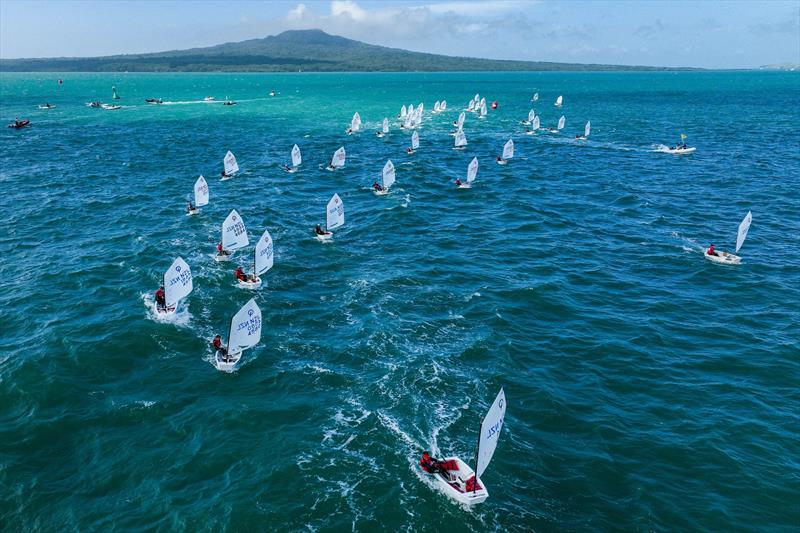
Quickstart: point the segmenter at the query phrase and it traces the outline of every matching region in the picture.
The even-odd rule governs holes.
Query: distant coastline
[[[663,67],[501,60],[447,56],[409,51],[373,45],[328,34],[320,30],[293,30],[269,37],[209,47],[153,53],[79,58],[75,57],[0,59],[0,72],[266,72],[450,72],[499,71],[694,71],[705,69],[684,67]]]

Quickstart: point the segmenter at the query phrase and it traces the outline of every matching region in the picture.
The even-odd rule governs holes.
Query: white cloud
[[[367,12],[360,7],[354,0],[333,0],[331,3],[331,15],[335,17],[344,16],[351,18],[352,20],[361,22],[367,19]]]
[[[419,7],[428,9],[431,12],[436,14],[451,13],[474,16],[476,15],[493,14],[532,7],[539,0],[500,0],[495,2],[481,1],[455,1],[429,4],[420,6]]]
[[[294,8],[288,12],[287,17],[288,20],[296,21],[302,19],[306,11],[306,7],[304,3],[300,3]]]

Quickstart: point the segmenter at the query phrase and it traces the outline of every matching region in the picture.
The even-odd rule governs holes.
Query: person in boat
[[[193,205],[191,201],[188,204],[187,209],[187,213],[191,213],[191,212],[195,211],[196,208]]]
[[[216,335],[213,340],[212,343],[212,347],[217,351],[221,352],[223,356],[227,359],[227,352],[226,348],[222,346],[221,336],[220,335]]]
[[[462,183],[458,177],[455,181],[455,185],[460,187],[462,184]]]
[[[232,174],[227,174],[224,169],[223,169],[220,174],[222,178],[225,178],[232,177]]]
[[[217,254],[220,256],[225,256],[230,255],[230,252],[228,251],[223,248],[222,243],[218,243],[217,248]]]
[[[714,250],[714,246],[712,243],[707,250],[706,253],[706,254],[712,256],[719,256],[719,254]]]
[[[157,306],[157,309],[161,310],[165,310],[166,308],[165,291],[163,286],[160,286],[155,293],[155,298]]]
[[[439,469],[439,462],[435,459],[430,456],[429,452],[424,451],[420,460],[419,463],[421,467],[425,472],[430,473],[436,473]]]
[[[350,135],[354,132],[353,131],[352,128],[348,128],[346,131],[347,134]]]
[[[283,170],[289,172],[293,169],[289,165],[284,163],[282,166]]]
[[[414,152],[413,148],[409,147],[408,148],[407,146],[406,151],[409,154],[413,154]]]
[[[382,192],[384,190],[382,186],[376,181],[375,181],[372,186],[374,190],[378,192]]]
[[[318,235],[325,235],[328,233],[323,230],[322,229],[320,224],[317,224],[315,228],[315,234]]]
[[[244,272],[241,267],[237,267],[235,274],[236,278],[240,281],[245,282],[249,281],[247,276]]]
[[[501,156],[497,156],[496,159],[499,163],[500,162],[504,161]]]

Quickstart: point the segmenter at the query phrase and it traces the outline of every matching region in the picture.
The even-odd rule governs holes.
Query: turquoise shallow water
[[[29,129],[0,131],[0,322],[0,405],[0,524],[13,531],[129,530],[196,531],[297,530],[790,531],[800,522],[800,347],[800,133],[800,75],[754,73],[230,74],[0,74],[0,119],[31,118]],[[233,265],[210,260],[222,220],[232,207],[242,214],[253,242],[268,227],[275,241],[275,266],[255,296],[265,316],[262,340],[233,376],[214,371],[207,342],[252,295],[233,286]],[[421,479],[415,460],[426,447],[471,458],[479,419],[502,384],[509,399],[505,427],[493,462],[483,478],[492,496],[470,512],[453,505]],[[154,322],[142,301],[177,254],[192,266],[196,287],[177,323]],[[402,153],[410,138],[392,123],[392,134],[380,140],[372,133],[405,102],[428,108],[417,155]],[[482,122],[467,114],[465,152],[451,150],[450,124],[475,91],[501,105]],[[750,209],[754,220],[738,267],[717,266],[703,259],[703,247],[732,248],[738,223]],[[334,191],[346,204],[347,222],[328,246],[314,241],[311,232]],[[565,135],[523,136],[521,124],[535,90],[543,127],[567,116]],[[193,183],[200,172],[210,180],[211,202],[197,218],[182,215]],[[397,165],[397,182],[391,195],[377,199],[368,190],[388,157]],[[658,144],[674,143],[681,131],[699,151],[683,158],[656,152]],[[474,155],[481,160],[477,181],[469,192],[452,189]],[[217,181],[223,155],[230,148],[243,171],[234,181]],[[83,102],[109,99],[115,84],[125,107],[114,112],[87,108]],[[303,150],[303,169],[293,176],[280,171],[294,142]],[[321,168],[341,144],[348,151],[347,168],[332,174]],[[509,135],[516,141],[516,158],[505,168],[492,163]],[[364,118],[365,132],[349,138],[343,134],[355,110]],[[591,119],[593,135],[583,145],[569,139]],[[207,95],[238,100],[236,107],[199,103]],[[430,116],[435,99],[448,100],[448,113]],[[160,107],[143,104],[149,96],[171,102]],[[560,112],[551,104],[560,93],[566,101]],[[36,110],[46,100],[57,109]]]

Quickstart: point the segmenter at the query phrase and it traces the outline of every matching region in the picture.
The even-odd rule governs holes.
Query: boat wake
[[[141,298],[145,305],[148,318],[156,322],[163,323],[170,323],[178,326],[187,327],[191,319],[191,315],[187,308],[179,304],[177,311],[171,314],[161,313],[157,311],[154,297],[150,292],[141,294]]]

